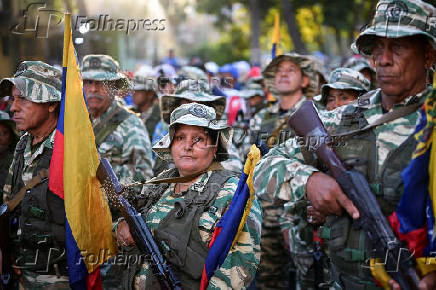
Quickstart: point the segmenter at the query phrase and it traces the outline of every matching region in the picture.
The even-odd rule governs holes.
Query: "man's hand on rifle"
[[[130,232],[129,226],[128,226],[127,222],[123,220],[124,221],[119,222],[116,232],[116,237],[119,245],[124,246],[124,247],[129,246],[135,244],[134,240]]]
[[[421,279],[419,283],[419,290],[427,290],[436,289],[436,271],[432,271]],[[389,284],[393,290],[400,290],[401,288],[398,283],[393,280],[391,280],[390,279]]]
[[[306,194],[308,199],[311,203],[315,210],[326,216],[329,215],[342,215],[342,208],[344,208],[350,215],[353,219],[359,218],[359,212],[352,202],[343,192],[339,185],[335,180],[335,179],[322,172],[315,172],[310,176],[306,185]]]

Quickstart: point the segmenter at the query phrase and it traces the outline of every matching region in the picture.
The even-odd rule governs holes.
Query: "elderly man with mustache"
[[[101,157],[107,158],[121,183],[128,184],[135,182],[144,182],[153,176],[152,168],[154,163],[151,153],[151,144],[147,130],[141,120],[135,114],[124,107],[121,100],[116,94],[129,89],[129,82],[127,78],[120,70],[118,62],[108,55],[88,55],[83,58],[82,71],[83,85],[95,135],[96,144]],[[109,264],[102,269],[103,287],[120,288],[119,279],[122,270],[119,265],[113,265]],[[121,215],[119,211],[114,205],[110,204],[113,221]],[[141,187],[137,187],[138,193]]]
[[[116,95],[119,90],[124,89],[129,85],[127,77],[121,73],[119,65],[111,56],[105,55],[88,55],[83,58],[82,73],[83,83],[88,107],[92,121],[98,150],[102,157],[107,158],[113,167],[115,172],[121,183],[143,182],[149,179],[153,176],[152,168],[153,164],[153,160],[151,154],[151,144],[147,130],[141,121],[135,114],[124,107]]]

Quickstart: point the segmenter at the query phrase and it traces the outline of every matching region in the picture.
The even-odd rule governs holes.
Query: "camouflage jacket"
[[[39,159],[43,152],[45,148],[53,149],[54,143],[55,129],[42,143],[41,143],[36,147],[32,148],[31,141],[31,137],[26,145],[23,155],[24,159],[24,165],[22,175],[22,179],[25,185],[38,173],[34,171],[36,167]],[[10,197],[12,188],[13,172],[13,164],[17,161],[14,153],[14,159],[9,169],[8,175],[3,189],[3,199],[7,201]],[[21,138],[28,138],[29,133],[25,133]]]
[[[143,123],[135,114],[131,114],[128,118],[123,121],[101,144],[98,149],[102,157],[108,159],[121,183],[128,184],[134,182],[142,182],[150,179],[153,175],[152,169],[154,162],[151,153],[151,145],[148,133]],[[109,116],[120,104],[114,101],[107,111],[98,118],[92,121],[94,127],[100,123],[105,121],[105,117]]]
[[[260,234],[262,215],[259,202],[256,199],[253,204],[247,221],[235,245],[229,253],[220,269],[216,270],[209,283],[208,289],[246,289],[254,278],[260,259]],[[213,213],[209,211],[203,213],[200,217],[198,225],[201,239],[207,246],[211,240],[216,224],[225,212],[233,196],[238,184],[238,179],[232,176],[221,188],[212,207],[218,209]],[[150,229],[153,233],[158,227],[160,223],[174,207],[174,203],[183,199],[184,195],[175,196],[174,191],[175,184],[171,184],[156,204],[151,207],[145,220]],[[135,279],[135,289],[140,289],[140,285],[145,285],[147,274],[150,269],[148,263],[144,263],[141,268]],[[199,192],[206,185],[213,171],[209,171],[196,178],[191,187],[196,188]]]
[[[294,107],[284,113],[280,114],[280,106],[279,101],[270,106],[263,109],[256,114],[254,116],[250,121],[249,133],[251,136],[251,141],[253,145],[257,140],[265,142],[267,137],[271,135],[274,130],[280,126],[287,116],[288,116],[301,106],[301,105],[307,98],[303,96],[294,106]],[[290,134],[281,134],[285,131],[291,131],[287,123],[284,127],[284,131],[278,135],[278,142],[276,145],[288,139]],[[265,122],[270,120],[275,119],[272,129],[267,132],[260,132],[263,131]]]
[[[254,186],[258,197],[262,199],[269,200],[276,198],[286,201],[285,210],[289,213],[294,213],[296,208],[300,207],[302,203],[306,206],[306,183],[311,174],[319,170],[318,169],[305,163],[302,153],[295,139],[291,138],[281,145],[274,148],[257,164],[254,174]],[[378,172],[391,151],[399,147],[414,131],[418,117],[418,112],[413,113],[372,129],[375,135],[376,141],[376,166]],[[369,123],[379,118],[383,115],[383,110],[381,102],[381,90],[376,90],[368,93],[369,98],[361,99],[346,106],[340,107],[332,111],[320,111],[319,115],[325,126],[330,133],[334,133],[338,128],[343,116],[342,113],[351,107],[360,107],[364,109],[364,117]],[[418,101],[422,103],[428,95],[433,93],[433,90],[428,89],[417,95],[409,97],[393,106],[392,111]],[[289,228],[291,219],[282,221],[282,228]]]

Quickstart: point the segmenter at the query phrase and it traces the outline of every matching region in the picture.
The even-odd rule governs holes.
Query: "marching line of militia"
[[[182,67],[172,51],[157,67],[140,66],[132,73],[121,71],[119,62],[109,55],[85,55],[80,64],[83,91],[101,164],[96,173],[112,216],[112,238],[119,252],[114,256],[104,249],[96,256],[81,248],[79,262],[100,264],[96,286],[108,289],[436,289],[436,250],[434,209],[436,194],[436,152],[431,148],[436,120],[436,91],[432,88],[436,59],[436,26],[428,22],[436,13],[436,7],[421,0],[380,0],[370,25],[360,32],[351,47],[353,55],[343,61],[340,67],[328,67],[318,57],[290,52],[275,56],[264,68],[241,61],[220,66],[210,61]],[[34,60],[23,60],[14,75],[0,80],[0,184],[2,200],[0,210],[0,289],[70,289],[73,276],[67,259],[66,232],[69,228],[66,218],[64,200],[49,188],[50,168],[60,113],[63,88],[62,72],[57,66]],[[234,241],[232,236],[228,249],[221,253],[219,265],[209,273],[208,255],[224,216],[233,208],[233,197],[241,190],[239,181],[248,175],[247,186],[253,192]],[[243,166],[254,161],[252,153],[258,148],[262,154],[251,176]]]

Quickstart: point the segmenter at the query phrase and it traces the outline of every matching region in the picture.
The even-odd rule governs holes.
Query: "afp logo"
[[[48,9],[46,3],[40,2],[38,3],[32,3],[27,6],[26,9],[22,10],[21,15],[17,24],[13,25],[10,29],[12,34],[21,35],[25,35],[34,34],[35,38],[48,38],[50,28],[58,25],[63,22],[64,14],[60,11],[52,9]]]

